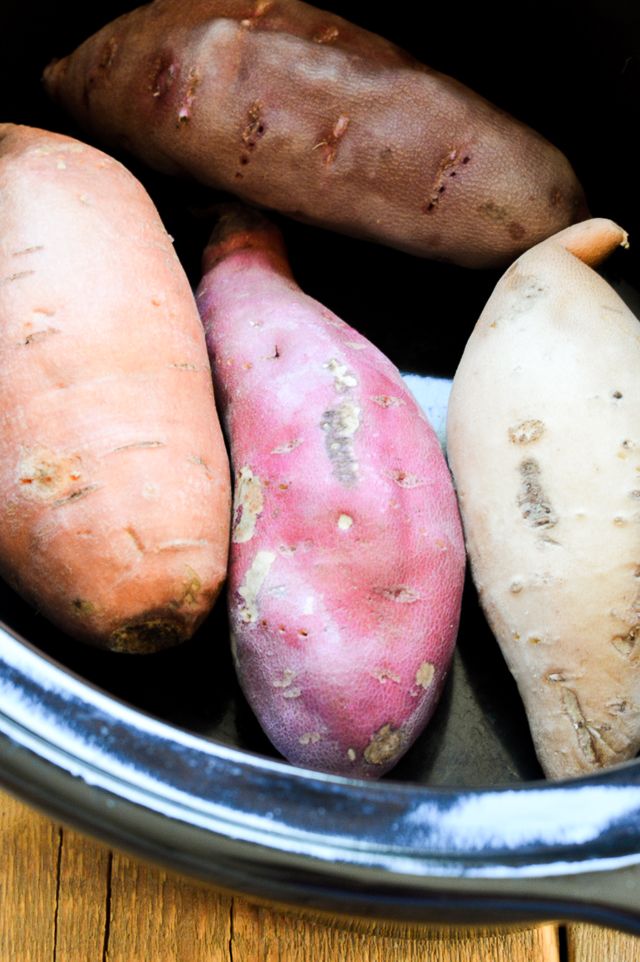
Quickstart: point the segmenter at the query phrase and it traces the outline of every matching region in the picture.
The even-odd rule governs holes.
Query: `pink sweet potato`
[[[210,371],[202,327],[188,282],[156,211],[144,189],[123,166],[103,153],[70,138],[5,123],[0,128],[0,375],[3,413],[0,420],[0,573],[32,604],[74,638],[114,650],[142,653],[168,647],[188,638],[208,614],[225,577],[230,511],[228,462],[213,400]]]
[[[289,760],[306,768],[373,779],[390,769],[425,726],[435,706],[448,670],[457,632],[465,559],[461,527],[451,479],[437,438],[392,363],[366,339],[298,288],[292,277],[280,233],[261,214],[232,206],[222,217],[204,254],[204,275],[197,298],[205,326],[217,397],[230,446],[235,488],[228,592],[233,652],[242,686],[268,737]]]
[[[79,123],[112,146],[124,147],[158,170],[191,176],[210,186],[231,191],[250,203],[279,210],[299,220],[387,244],[415,254],[474,267],[505,266],[525,249],[588,214],[583,192],[567,159],[541,136],[451,78],[427,68],[397,46],[334,15],[297,0],[158,0],[116,19],[44,73],[48,92],[69,110]]]

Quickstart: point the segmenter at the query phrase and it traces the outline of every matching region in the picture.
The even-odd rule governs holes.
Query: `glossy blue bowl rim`
[[[127,851],[245,895],[323,911],[416,922],[470,924],[523,921],[559,917],[590,920],[640,933],[640,762],[632,762],[589,777],[558,783],[536,782],[523,785],[463,791],[390,781],[372,783],[316,773],[220,744],[165,723],[126,704],[82,680],[6,628],[0,627],[0,778],[6,788],[50,814]]]

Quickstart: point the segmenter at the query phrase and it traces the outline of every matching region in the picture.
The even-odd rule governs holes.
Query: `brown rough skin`
[[[155,208],[137,180],[116,160],[71,138],[26,127],[0,124],[0,484],[0,574],[31,604],[74,638],[117,651],[144,653],[172,646],[190,637],[211,609],[225,578],[230,514],[229,466],[215,409],[204,336],[191,290]]]
[[[45,89],[85,127],[113,147],[124,147],[159,171],[192,177],[208,185],[230,191],[251,204],[276,209],[296,219],[395,247],[411,253],[476,268],[504,266],[526,249],[588,214],[583,192],[567,159],[541,136],[451,78],[427,68],[395,45],[338,17],[296,0],[157,0],[117,19],[85,42],[69,57],[52,63],[44,73]]]

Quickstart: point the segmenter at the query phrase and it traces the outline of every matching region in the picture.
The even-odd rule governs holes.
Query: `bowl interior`
[[[630,147],[640,89],[640,58],[634,56],[640,31],[640,10],[634,0],[540,0],[528,31],[513,23],[501,23],[498,5],[463,2],[456,11],[457,30],[448,21],[434,25],[432,9],[374,11],[351,0],[321,4],[397,42],[427,64],[456,77],[541,132],[567,154],[585,188],[594,215],[611,217],[631,232],[632,250],[616,253],[605,269],[608,276],[627,296],[640,276],[639,246],[632,244],[638,217],[638,187],[633,178],[634,161]],[[383,350],[403,371],[452,377],[469,334],[499,276],[427,261],[275,217],[285,235],[295,276],[304,290],[321,300]],[[230,657],[224,599],[190,643],[153,656],[122,656],[92,649],[68,639],[0,582],[0,619],[51,657],[104,690],[164,720],[222,743],[279,758],[262,732],[237,685]],[[387,779],[458,788],[534,781],[542,777],[517,689],[479,609],[473,585],[467,583],[457,652],[444,695],[430,725]],[[52,56],[63,56],[104,23],[135,5],[119,0],[81,10],[65,0],[54,5],[36,0],[4,0],[0,10],[0,34],[21,52],[20,61],[0,62],[0,120],[39,126],[90,140],[64,113],[49,103],[40,85],[41,72]],[[146,186],[159,210],[194,287],[199,282],[200,256],[212,225],[206,209],[228,197],[190,182],[173,181],[124,156],[120,158]]]

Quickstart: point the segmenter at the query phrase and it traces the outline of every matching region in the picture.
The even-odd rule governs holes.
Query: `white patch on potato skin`
[[[240,470],[237,477],[234,501],[234,516],[235,520],[232,539],[233,543],[247,543],[253,536],[257,519],[263,509],[262,485],[260,479],[256,477],[248,466],[244,466]]]
[[[273,682],[273,687],[280,688],[287,688],[291,685],[294,678],[296,674],[290,669],[284,669],[282,679],[277,680]]]
[[[44,447],[23,448],[16,470],[16,479],[21,495],[31,500],[43,503],[50,503],[55,501],[66,492],[77,487],[82,478],[81,459],[78,454],[64,455]]]
[[[256,597],[263,583],[269,572],[271,566],[276,557],[275,553],[267,551],[259,551],[256,555],[251,566],[245,575],[245,583],[237,590],[245,602],[239,611],[244,623],[252,623],[257,621],[258,613],[256,605]]]
[[[422,662],[415,675],[415,683],[426,690],[429,688],[433,681],[435,674],[435,667],[432,663],[426,662]]]
[[[308,596],[305,601],[305,604],[303,610],[303,615],[312,615],[314,610],[314,606],[315,600],[313,596]]]
[[[381,764],[385,764],[395,758],[401,753],[404,741],[401,729],[393,729],[392,725],[388,723],[371,735],[370,743],[364,751],[364,758],[367,763],[376,765]]]
[[[328,368],[334,376],[334,387],[337,393],[343,393],[352,388],[357,386],[358,382],[356,378],[351,374],[347,373],[348,369],[346,365],[340,364],[339,360],[333,359],[322,366]]]
[[[296,438],[282,444],[273,449],[270,453],[273,455],[279,455],[286,454],[298,447],[302,442],[302,438]]]
[[[347,752],[347,754],[349,758],[352,762],[356,760],[356,753],[354,749],[353,748],[349,748]]]
[[[338,528],[341,530],[348,530],[353,524],[353,518],[345,514],[341,514],[338,520]]]
[[[378,670],[370,672],[371,676],[378,680],[381,684],[385,684],[387,680],[397,683],[401,682],[400,676],[394,674],[390,671],[386,669],[378,669]]]
[[[303,745],[307,745],[311,743],[315,744],[322,738],[321,733],[317,732],[309,732],[302,735],[299,739],[299,743]]]

